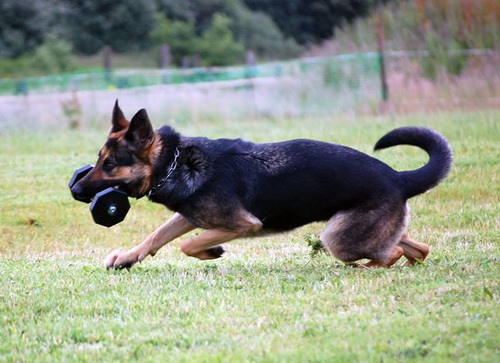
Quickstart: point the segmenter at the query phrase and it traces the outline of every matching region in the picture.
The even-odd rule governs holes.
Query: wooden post
[[[164,69],[170,67],[171,57],[170,47],[166,44],[162,44],[160,48],[160,68]]]
[[[250,90],[252,94],[252,108],[253,118],[256,119],[258,114],[258,108],[256,94],[255,86],[253,80],[253,78],[257,75],[256,60],[256,56],[254,50],[248,50],[246,53],[246,57],[245,61],[246,63],[246,67],[245,74],[249,81]]]
[[[250,50],[248,50],[246,54],[246,65],[247,67],[251,67],[256,65],[256,57],[254,51]]]
[[[192,67],[197,68],[201,67],[201,58],[199,54],[194,54],[192,57]]]
[[[377,41],[379,57],[380,67],[381,88],[382,98],[383,102],[388,101],[389,97],[389,93],[386,76],[386,72],[384,52],[384,31],[383,22],[381,17],[379,17],[377,23]]]
[[[103,49],[103,57],[104,77],[105,81],[108,85],[111,84],[112,80],[112,49],[110,46],[106,45]]]
[[[112,67],[112,49],[110,46],[106,45],[103,49],[103,66],[105,70],[110,71],[111,71]]]

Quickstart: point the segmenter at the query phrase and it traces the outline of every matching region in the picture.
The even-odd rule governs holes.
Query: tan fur
[[[111,268],[120,269],[118,268],[130,267],[136,263],[141,261],[149,255],[154,256],[158,250],[167,243],[196,228],[196,226],[192,224],[184,217],[180,213],[175,213],[166,223],[161,226],[145,239],[142,243],[127,251],[120,250],[114,251],[106,258],[105,265],[107,269]],[[262,228],[262,224],[260,220],[247,211],[242,210],[239,219],[239,228],[236,230],[226,230],[214,229],[208,230],[199,235],[181,242],[181,250],[187,255],[201,259],[211,259],[215,258],[212,254],[205,252],[210,248],[220,243],[226,242],[252,232],[256,232]]]
[[[130,267],[136,263],[141,261],[149,255],[154,256],[160,248],[169,242],[196,228],[196,227],[181,215],[179,213],[175,213],[167,222],[162,225],[145,239],[142,243],[127,251],[119,250],[113,252],[105,259],[105,265],[107,269],[112,268],[118,269],[119,268]]]
[[[384,204],[367,209],[356,209],[338,213],[330,219],[325,230],[320,234],[320,239],[327,250],[343,262],[350,263],[362,259],[371,259],[369,263],[365,264],[364,267],[391,267],[404,253],[404,248],[399,245],[408,223],[408,208],[396,201],[386,201]]]
[[[139,191],[139,194],[144,195],[153,187],[152,183],[153,167],[156,164],[163,147],[160,137],[155,133],[153,139],[151,143],[144,151],[143,159],[144,161],[143,168],[143,172],[142,185]]]
[[[205,231],[201,234],[181,242],[181,249],[185,254],[202,260],[215,258],[212,254],[205,252],[210,248],[222,243],[241,237],[249,233],[259,231],[262,227],[262,222],[252,214],[245,210],[241,210],[237,221],[238,227],[233,230],[212,229]]]
[[[188,239],[181,242],[181,248],[182,252],[189,256],[203,260],[216,258],[214,256],[207,252],[208,249],[217,245],[240,237],[244,235],[244,232],[239,232],[220,230],[214,229],[212,230],[207,230],[197,236]]]
[[[417,242],[413,240],[405,233],[398,244],[404,251],[404,255],[407,259],[406,265],[414,265],[418,261],[424,261],[429,253],[430,251],[429,246],[423,243]]]
[[[360,269],[375,268],[379,268],[383,267],[388,268],[392,266],[394,264],[402,257],[404,252],[402,248],[398,246],[393,246],[387,256],[387,259],[383,261],[379,260],[372,260],[365,264],[361,265],[356,268]]]

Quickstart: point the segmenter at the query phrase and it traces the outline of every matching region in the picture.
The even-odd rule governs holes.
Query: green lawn
[[[178,131],[190,136],[241,137],[256,141],[277,141],[301,136],[346,144],[370,153],[377,139],[396,125],[422,125],[437,129],[449,139],[456,159],[450,178],[431,192],[411,200],[412,213],[411,236],[433,247],[427,262],[411,268],[361,271],[345,266],[324,253],[311,257],[307,234],[318,234],[324,225],[317,223],[286,234],[228,243],[223,259],[204,263],[180,254],[177,240],[160,251],[158,255],[127,271],[105,271],[102,260],[112,249],[136,245],[171,214],[162,207],[143,200],[135,201],[125,221],[110,229],[93,224],[87,205],[72,200],[66,185],[74,169],[95,160],[109,125],[83,131],[0,131],[0,361],[178,361],[353,362],[434,361],[493,362],[500,358],[500,111],[412,116],[240,122],[235,124],[204,123],[178,126]],[[426,153],[410,147],[396,147],[376,154],[398,170],[416,168],[426,161]]]

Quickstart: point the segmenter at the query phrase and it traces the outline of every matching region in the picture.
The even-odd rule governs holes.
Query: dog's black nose
[[[78,182],[77,184],[70,188],[71,192],[72,195],[74,199],[85,203],[90,203],[92,200],[92,196],[87,195],[84,191],[80,186]]]

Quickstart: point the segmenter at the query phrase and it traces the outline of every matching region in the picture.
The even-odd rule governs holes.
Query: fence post
[[[257,61],[255,52],[253,50],[249,50],[246,52],[245,61],[246,65],[245,72],[245,77],[249,79],[249,87],[252,94],[252,115],[255,120],[258,114],[257,100],[256,97],[255,87],[253,79],[257,74],[256,61]]]
[[[197,68],[201,67],[201,56],[198,54],[194,54],[192,57],[192,67]]]
[[[380,71],[381,85],[382,99],[384,102],[389,100],[389,93],[386,76],[386,72],[384,52],[384,31],[383,22],[381,17],[379,17],[377,23],[377,41],[379,57]]]
[[[106,71],[111,71],[112,67],[112,49],[110,46],[106,45],[103,49],[103,66]]]
[[[111,83],[112,79],[112,49],[110,46],[106,45],[103,49],[103,57],[104,77],[105,81],[108,85]]]
[[[248,50],[246,54],[246,65],[247,67],[251,67],[256,65],[256,56],[253,50]]]
[[[246,65],[245,72],[245,77],[248,78],[252,78],[256,76],[256,56],[253,50],[248,50],[246,53],[245,61]]]
[[[160,48],[160,68],[164,69],[170,67],[171,58],[170,47],[166,44],[162,44]]]

